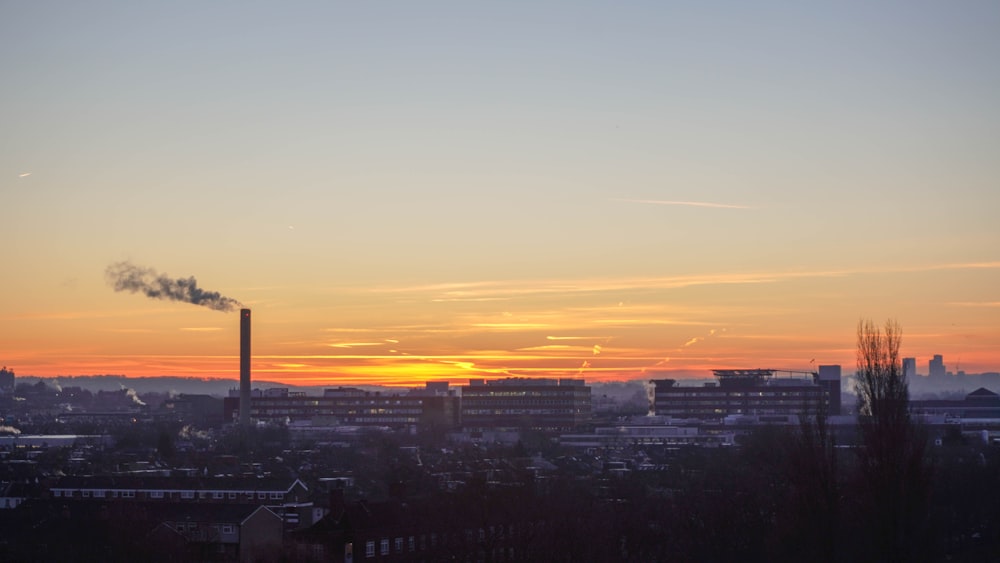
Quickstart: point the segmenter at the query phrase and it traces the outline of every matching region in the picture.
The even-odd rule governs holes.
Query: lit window
[[[233,525],[223,525],[221,529],[223,535],[224,534],[232,534],[234,533],[234,529]]]

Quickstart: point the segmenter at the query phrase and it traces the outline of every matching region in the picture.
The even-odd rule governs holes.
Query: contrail
[[[677,201],[655,200],[629,199],[611,198],[610,201],[658,205],[687,206],[732,209],[755,209],[754,207],[742,205],[718,203],[694,201]]]
[[[185,302],[220,311],[231,311],[243,306],[238,300],[223,296],[218,292],[206,291],[198,287],[195,277],[173,279],[150,268],[139,267],[126,261],[109,265],[105,272],[107,282],[117,291],[141,292],[148,297],[158,299]]]

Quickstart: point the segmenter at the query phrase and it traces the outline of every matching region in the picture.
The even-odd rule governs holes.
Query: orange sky
[[[591,381],[673,377],[706,377],[711,369],[761,367],[808,370],[819,364],[839,364],[852,369],[855,326],[863,315],[877,319],[896,318],[904,329],[903,354],[916,357],[922,373],[931,354],[944,353],[948,369],[972,372],[998,370],[996,303],[980,300],[996,283],[1000,262],[928,266],[626,278],[485,281],[404,286],[344,287],[319,290],[266,287],[238,290],[253,311],[253,374],[258,379],[308,385],[366,384],[415,385],[438,378],[460,383],[470,378],[518,376],[583,377]],[[180,302],[160,301],[94,284],[98,305],[85,311],[55,304],[47,312],[14,314],[4,319],[7,364],[23,375],[124,374],[131,376],[171,375],[236,379],[238,375],[238,315]],[[964,279],[961,295],[955,293],[953,279]]]

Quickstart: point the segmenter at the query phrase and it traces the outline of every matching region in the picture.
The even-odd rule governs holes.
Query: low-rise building
[[[52,499],[81,500],[97,499],[113,503],[136,502],[146,502],[211,505],[216,504],[265,506],[281,516],[289,528],[311,524],[313,504],[309,497],[308,488],[298,479],[257,478],[253,477],[196,477],[111,475],[107,476],[68,476],[60,478],[49,490]]]
[[[910,400],[911,413],[922,415],[939,415],[952,418],[973,419],[986,419],[991,418],[1000,419],[1000,395],[982,386],[959,400]]]

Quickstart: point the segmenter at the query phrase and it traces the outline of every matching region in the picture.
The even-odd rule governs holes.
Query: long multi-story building
[[[781,370],[765,369],[713,370],[717,381],[698,386],[682,386],[672,379],[653,380],[652,410],[657,415],[679,418],[721,419],[731,415],[754,415],[765,419],[767,415],[814,414],[840,414],[840,366],[821,366],[821,371],[816,373],[800,372],[786,372],[801,375],[797,377],[775,377]]]
[[[311,524],[315,516],[307,487],[297,479],[241,477],[184,477],[153,475],[144,476],[122,475],[106,475],[102,476],[66,476],[59,479],[50,489],[51,498],[62,500],[97,500],[108,503],[131,502],[145,502],[213,505],[220,504],[241,504],[264,505],[280,516],[288,526],[295,527]]]
[[[581,379],[519,378],[506,378],[495,380],[472,379],[467,386],[461,387],[462,397],[462,423],[466,430],[533,429],[547,431],[569,431],[590,421],[591,413],[591,388]]]
[[[322,396],[311,395],[301,392],[291,392],[286,388],[274,388],[252,393],[249,414],[251,421],[277,423],[311,422],[318,424],[331,424],[354,426],[379,426],[398,427],[435,425],[446,428],[457,427],[460,421],[459,398],[454,392],[429,383],[426,388],[397,394],[366,391],[361,389],[340,387],[325,390]],[[225,399],[225,420],[234,420],[238,413],[241,396],[230,396]]]

